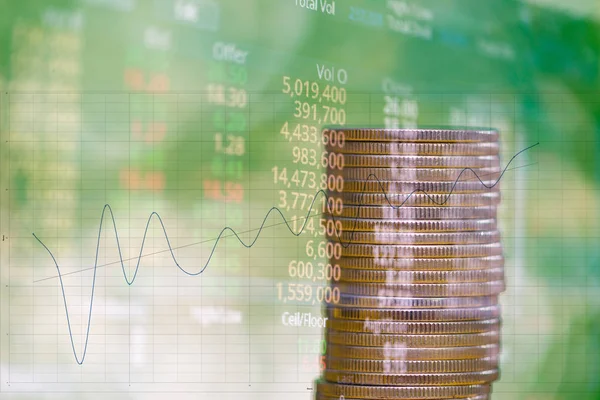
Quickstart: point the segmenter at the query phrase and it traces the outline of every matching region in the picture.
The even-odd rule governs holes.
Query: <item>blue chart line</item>
[[[201,269],[195,272],[191,272],[183,268],[178,262],[175,256],[164,224],[158,212],[152,212],[148,218],[145,229],[135,270],[133,276],[129,279],[125,270],[114,214],[109,204],[105,205],[101,213],[93,272],[93,277],[86,333],[83,351],[80,359],[75,348],[74,340],[69,315],[64,285],[59,265],[53,253],[36,234],[32,233],[33,237],[43,246],[52,259],[56,267],[61,288],[70,339],[73,354],[77,364],[82,365],[86,357],[89,340],[91,322],[100,243],[105,214],[108,210],[112,222],[123,276],[127,285],[131,286],[137,277],[148,230],[153,217],[157,218],[162,228],[173,262],[185,274],[191,276],[197,276],[203,273],[208,266],[221,239],[229,230],[245,248],[251,248],[257,241],[271,213],[276,212],[281,217],[291,234],[297,237],[302,234],[310,216],[317,198],[321,195],[329,199],[328,193],[320,189],[315,195],[311,203],[304,221],[298,232],[294,231],[279,208],[273,207],[267,212],[254,238],[248,243],[244,242],[235,230],[229,227],[223,228],[217,237],[205,264]],[[395,210],[401,207],[416,193],[424,193],[435,205],[443,205],[448,201],[461,177],[467,171],[471,171],[485,188],[491,189],[499,183],[510,165],[516,157],[540,144],[538,142],[517,152],[508,162],[498,178],[493,184],[487,185],[472,168],[464,168],[455,180],[453,185],[443,201],[438,202],[423,190],[417,189],[408,194],[404,200],[398,205],[392,204],[381,182],[376,175],[370,173],[365,183],[372,179],[377,181],[388,205]],[[336,229],[336,235],[344,247],[348,247],[352,242],[362,203],[363,189],[357,210],[357,214],[354,218],[354,225],[351,238],[344,243]],[[331,217],[335,220],[335,215]],[[392,194],[396,196],[400,194]]]

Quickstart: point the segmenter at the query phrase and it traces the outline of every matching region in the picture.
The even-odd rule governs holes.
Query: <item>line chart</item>
[[[69,314],[64,284],[59,264],[52,252],[42,240],[33,232],[32,235],[48,253],[55,265],[60,284],[72,351],[77,364],[82,365],[86,358],[89,341],[90,330],[93,311],[93,306],[100,245],[105,215],[108,211],[113,226],[122,272],[125,281],[129,287],[135,282],[139,269],[148,230],[153,219],[156,218],[160,224],[172,259],[178,269],[188,276],[197,276],[202,274],[208,266],[221,239],[229,232],[246,248],[250,248],[254,246],[272,213],[277,213],[291,234],[297,237],[303,233],[317,200],[321,195],[327,200],[330,196],[323,190],[317,190],[310,204],[304,222],[296,233],[278,207],[271,207],[266,214],[254,238],[246,243],[233,228],[226,226],[219,233],[204,265],[197,271],[191,272],[182,267],[177,260],[173,251],[166,228],[159,214],[155,210],[150,214],[147,221],[135,269],[133,275],[129,278],[125,269],[115,217],[110,204],[105,204],[102,210],[98,231],[98,237],[94,264],[86,331],[83,348],[81,356],[76,352]],[[521,154],[539,145],[539,141],[519,151],[511,157],[495,182],[487,185],[473,169],[469,168],[462,169],[443,201],[438,202],[426,192],[420,189],[416,189],[406,195],[405,199],[400,203],[396,205],[390,201],[390,197],[399,196],[403,194],[390,194],[386,193],[381,182],[375,174],[369,174],[366,180],[365,185],[371,180],[377,181],[389,207],[396,209],[402,207],[415,193],[421,193],[425,195],[436,205],[443,205],[448,201],[464,172],[471,171],[485,188],[491,189],[499,183],[513,161]],[[344,243],[336,227],[336,234],[342,246],[346,248],[351,245],[362,204],[360,200],[357,209],[357,214],[354,218],[354,227],[351,231],[351,237]],[[360,197],[361,201],[365,192],[362,189]],[[335,222],[335,217],[332,212],[332,217]]]
[[[184,248],[195,246],[216,241],[216,237],[212,238],[173,247],[172,250],[178,250]],[[299,217],[286,220],[288,222],[292,222],[299,221],[324,215],[321,213],[314,213],[303,217],[299,216]],[[63,277],[89,271],[94,269],[93,265],[92,267],[84,268],[62,274]],[[507,172],[536,165],[537,162],[530,163],[510,168],[507,168]],[[141,258],[143,258],[167,252],[169,252],[169,248],[164,250],[159,250],[144,254]],[[31,281],[33,283],[37,283],[53,279],[57,279],[59,275],[53,275]],[[97,269],[119,264],[120,260],[103,264],[97,265]],[[255,228],[237,232],[239,234],[244,234],[258,231],[260,228]],[[280,222],[267,225],[263,228],[269,228],[284,225],[286,222]],[[132,257],[123,259],[123,261],[132,261],[137,259],[139,257]],[[223,238],[233,237],[233,234],[227,234],[220,237]],[[332,219],[335,219],[335,216],[331,214],[326,215],[332,215]],[[471,179],[465,179],[465,181],[469,181]],[[488,175],[480,175],[484,177]]]

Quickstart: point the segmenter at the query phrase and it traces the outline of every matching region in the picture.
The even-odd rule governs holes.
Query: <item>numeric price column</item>
[[[325,234],[343,233],[340,225],[322,215],[330,210],[342,211],[341,199],[327,198],[326,192],[341,192],[344,187],[343,177],[337,173],[344,165],[343,155],[329,154],[323,147],[331,141],[344,140],[344,132],[333,128],[346,125],[347,73],[342,69],[336,74],[333,67],[317,65],[317,75],[309,78],[285,75],[281,77],[281,96],[284,102],[293,106],[280,125],[279,133],[282,140],[288,143],[288,155],[271,168],[273,181],[278,190],[278,206],[286,217],[292,230],[306,238],[297,257],[288,261],[286,277],[276,284],[276,295],[280,303],[291,309],[287,312],[298,314],[297,327],[315,328],[314,339],[307,335],[299,336],[298,348],[307,354],[300,354],[300,371],[307,374],[316,373],[325,367],[323,352],[313,352],[306,349],[320,349],[322,345],[319,327],[309,322],[323,303],[337,303],[340,294],[326,283],[339,279],[340,271],[339,266],[328,261],[341,256],[342,244],[325,241]],[[312,307],[310,317],[305,316]],[[324,131],[322,127],[332,127]]]

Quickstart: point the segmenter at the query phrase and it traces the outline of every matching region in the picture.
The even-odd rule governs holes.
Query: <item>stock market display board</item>
[[[328,210],[342,214],[342,202],[323,194],[342,190],[344,157],[326,149],[345,139],[337,127],[389,128],[497,128],[502,167],[521,149],[540,143],[515,159],[503,175],[499,217],[505,258],[506,290],[500,299],[503,309],[500,379],[494,385],[494,399],[597,399],[600,395],[600,191],[600,14],[593,3],[504,1],[364,0],[5,0],[0,2],[0,232],[1,236],[0,398],[39,398],[40,394],[75,399],[126,393],[132,398],[157,398],[171,392],[182,398],[223,393],[242,398],[314,398],[315,380],[326,367],[323,304],[339,302],[340,291],[326,283],[340,279],[340,267],[334,262],[342,247],[326,241],[342,224],[322,215]]]

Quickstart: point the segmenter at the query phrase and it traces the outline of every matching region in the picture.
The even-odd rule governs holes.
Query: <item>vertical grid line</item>
[[[108,134],[106,126],[107,126],[107,100],[105,93],[103,97],[104,103],[104,196],[105,204],[108,204],[107,193],[107,176],[106,172],[107,168],[107,162],[108,154],[107,149],[109,141],[107,139]],[[104,325],[105,323],[104,332],[104,380],[106,384],[107,378],[107,349],[108,345],[107,338],[107,328],[108,324],[107,313],[107,286],[106,272],[107,268],[105,266],[104,271],[104,281],[105,285],[104,296]],[[107,255],[106,236],[105,232],[105,241],[104,256],[105,262],[108,260]]]
[[[127,288],[128,292],[128,382],[131,388],[131,316],[131,286],[129,283]],[[128,168],[127,175],[130,182],[131,180],[131,103],[131,91],[128,94],[128,162]],[[131,187],[129,182],[127,187],[129,208],[128,213],[128,222],[129,232],[131,232]],[[128,268],[127,281],[131,275],[131,263],[129,263]],[[131,240],[128,240],[129,248],[131,244]]]
[[[32,328],[31,349],[32,353],[31,357],[32,367],[32,380],[35,384],[35,318],[35,308],[36,304],[35,299],[35,285],[32,284],[31,288],[32,312],[31,322],[32,324]],[[35,116],[36,112],[35,107],[35,95],[31,112],[32,132],[33,132],[32,139],[35,138],[36,132]],[[35,141],[32,146],[33,177],[35,182],[35,174],[36,170],[35,165]],[[34,224],[35,222],[35,207],[33,207],[32,213]],[[35,270],[32,266],[32,275],[35,280]],[[56,226],[57,235],[58,237],[58,223]],[[56,202],[56,207],[58,212],[58,202]],[[58,186],[58,178],[57,180],[57,188]],[[57,173],[58,171],[58,165],[57,167]],[[58,142],[57,147],[58,149]]]
[[[176,301],[176,327],[175,331],[176,337],[176,370],[175,381],[178,382],[179,380],[179,310],[179,273],[176,269],[175,273],[176,275],[176,289],[175,293]],[[175,94],[176,107],[175,116],[175,143],[179,143],[179,93]],[[175,213],[176,219],[175,223],[177,232],[179,235],[179,192],[178,190],[175,201],[176,203],[176,211]],[[177,159],[176,164],[176,185],[179,189],[179,163]],[[166,129],[167,133],[169,133],[170,129]],[[164,122],[168,127],[168,122]]]
[[[8,262],[9,266],[8,271],[8,301],[9,305],[8,320],[8,343],[9,347],[8,352],[8,372],[7,383],[10,387],[11,373],[11,352],[12,354],[11,345],[11,291],[11,247],[12,247],[11,242],[12,238],[11,221],[12,219],[9,213],[8,224],[9,239],[8,246]],[[12,149],[11,138],[12,133],[11,124],[11,94],[7,92],[8,120],[8,175],[7,179],[8,183],[8,199],[9,211],[12,202],[11,187],[11,147]]]

